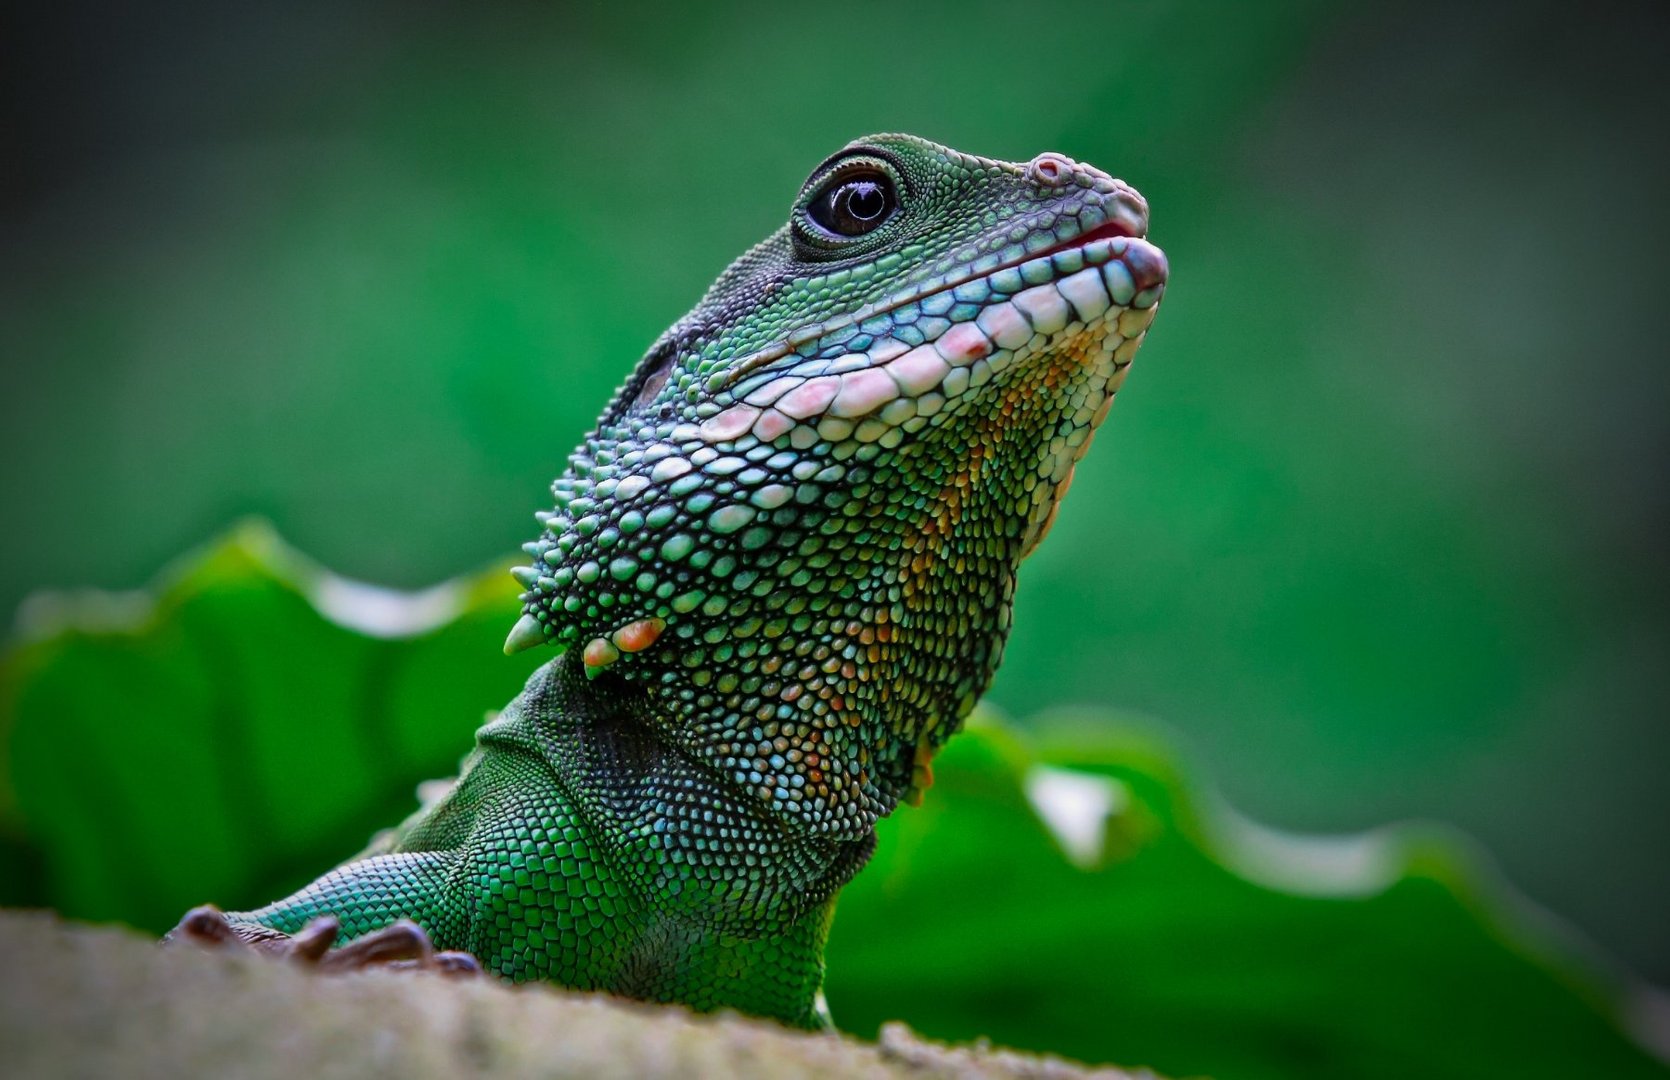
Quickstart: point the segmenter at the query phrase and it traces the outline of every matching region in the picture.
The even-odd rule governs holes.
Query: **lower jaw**
[[[865,335],[864,348],[829,357],[828,350],[760,375],[738,388],[739,402],[686,431],[716,445],[748,437],[769,444],[786,437],[790,445],[803,450],[821,442],[834,445],[838,456],[869,456],[864,447],[890,448],[952,413],[977,390],[1038,358],[1073,353],[1081,363],[1107,365],[1102,381],[1108,393],[1117,388],[1148,327],[1164,289],[1163,282],[1138,290],[1138,282],[1165,257],[1144,240],[1115,236],[1041,256],[913,301],[889,313],[896,325]]]

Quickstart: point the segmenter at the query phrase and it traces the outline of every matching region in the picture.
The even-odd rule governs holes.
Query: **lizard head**
[[[1021,164],[982,159],[899,134],[854,142],[812,171],[782,228],[734,261],[693,310],[657,340],[554,484],[556,504],[518,577],[528,591],[507,652],[546,642],[577,647],[587,674],[625,679],[649,697],[662,735],[795,826],[834,837],[859,837],[921,783],[928,757],[952,733],[993,678],[1007,634],[1017,564],[1039,543],[1154,314],[1168,274],[1164,255],[1146,240],[1147,204],[1132,188],[1094,168],[1048,152]]]

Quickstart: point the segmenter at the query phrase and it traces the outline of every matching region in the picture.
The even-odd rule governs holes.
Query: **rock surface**
[[[1087,1068],[1062,1061],[982,1047],[945,1047],[920,1040],[901,1025],[888,1025],[875,1045],[844,1037],[804,1034],[736,1016],[701,1017],[676,1008],[648,1006],[543,987],[514,988],[489,979],[451,980],[428,974],[373,972],[325,977],[245,953],[164,948],[128,930],[66,923],[47,913],[0,911],[0,1054],[8,1077],[232,1077],[240,1079],[356,1077],[776,1077],[793,1076],[1067,1078],[1154,1080],[1152,1073]]]

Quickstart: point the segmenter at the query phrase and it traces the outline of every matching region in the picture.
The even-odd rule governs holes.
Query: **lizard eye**
[[[897,207],[897,197],[890,177],[878,170],[867,170],[839,175],[821,190],[807,205],[807,215],[819,228],[837,237],[856,237],[872,231],[887,221]]]

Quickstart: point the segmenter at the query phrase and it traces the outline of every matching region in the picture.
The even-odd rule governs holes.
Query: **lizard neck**
[[[752,935],[789,925],[825,901],[860,870],[874,849],[873,832],[849,841],[811,835],[768,813],[750,794],[661,736],[652,694],[616,675],[587,678],[579,655],[570,653],[551,662],[536,674],[518,705],[541,753],[571,797],[573,808],[589,827],[594,842],[653,910],[693,928]]]
[[[705,448],[681,457],[639,449],[577,457],[576,472],[596,471],[618,491],[641,477],[699,478],[714,494],[685,518],[673,516],[656,542],[665,563],[649,580],[672,594],[669,618],[658,626],[654,646],[604,664],[593,663],[593,648],[571,649],[565,668],[604,696],[617,684],[643,696],[636,721],[786,827],[835,840],[859,840],[922,783],[927,759],[955,731],[994,677],[1008,634],[1017,565],[1045,529],[1093,425],[1068,423],[1075,396],[1107,395],[1107,374],[1067,347],[1039,362],[998,375],[975,400],[947,406],[943,421],[896,445],[817,442],[799,450],[768,446]],[[581,565],[593,577],[616,565],[629,583],[645,563],[613,555],[631,541],[622,537]],[[610,433],[620,445],[655,446],[654,439]],[[1038,393],[1053,380],[1082,393]],[[711,539],[697,546],[698,521]],[[631,631],[630,613],[613,617]]]
[[[670,632],[679,669],[648,684],[664,702],[668,738],[681,742],[779,814],[828,835],[861,836],[919,785],[926,760],[956,731],[995,677],[1009,633],[1018,564],[1042,538],[1089,442],[1093,423],[1067,429],[1059,395],[1037,393],[1039,383],[1077,384],[1101,402],[1107,377],[1070,348],[1028,370],[1008,372],[919,438],[846,456],[825,443],[757,465],[804,500],[789,526],[764,533],[761,546],[736,550],[729,594]]]

